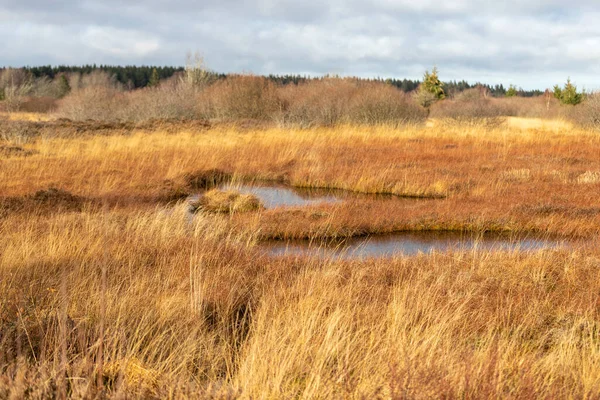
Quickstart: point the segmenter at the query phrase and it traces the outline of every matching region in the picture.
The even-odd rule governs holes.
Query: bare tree
[[[0,99],[4,100],[5,108],[8,112],[17,111],[27,95],[30,93],[33,87],[33,83],[30,76],[24,70],[11,68],[7,68],[7,69],[0,71]]]
[[[184,73],[181,79],[183,83],[189,87],[203,87],[211,83],[213,79],[213,74],[207,69],[203,58],[199,52],[197,52],[193,55],[189,52],[186,57],[186,64]]]

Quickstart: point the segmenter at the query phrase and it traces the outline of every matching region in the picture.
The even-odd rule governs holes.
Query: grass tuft
[[[196,211],[203,211],[219,213],[232,213],[257,211],[265,208],[264,207],[256,196],[250,194],[244,194],[234,191],[225,191],[214,189],[202,195],[198,201],[192,203],[192,208]]]

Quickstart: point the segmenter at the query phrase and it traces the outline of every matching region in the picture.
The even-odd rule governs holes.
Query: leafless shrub
[[[204,117],[230,120],[241,119],[254,119],[265,120],[270,118],[272,114],[280,108],[280,103],[277,96],[276,87],[274,83],[263,77],[248,75],[237,75],[215,83],[202,92],[202,97],[203,101],[200,106],[200,112]]]
[[[278,89],[282,107],[275,117],[276,121],[281,125],[294,125],[302,127],[313,126],[331,126],[342,123],[379,124],[390,124],[395,125],[407,123],[422,122],[426,119],[426,111],[417,105],[410,96],[398,90],[383,83],[367,82],[346,78],[327,78],[322,80],[310,82],[296,86],[288,86]]]
[[[600,93],[592,93],[587,96],[582,104],[566,108],[567,114],[567,119],[569,119],[573,122],[583,127],[590,129],[600,130]]]
[[[5,111],[12,112],[17,111],[27,95],[31,93],[33,86],[31,77],[24,71],[20,69],[8,68],[0,71],[0,100],[3,100]]]
[[[414,99],[417,104],[422,105],[422,106],[427,108],[439,100],[435,94],[426,90],[418,90],[413,93],[413,95]]]
[[[283,86],[279,91],[283,106],[276,116],[277,122],[281,125],[296,125],[302,127],[306,127],[314,125],[321,126],[332,126],[341,122],[345,111],[349,105],[349,101],[355,88],[353,83],[349,79],[331,78],[300,84],[296,86]]]
[[[29,93],[32,97],[53,98],[58,98],[62,95],[60,87],[57,79],[53,80],[45,76],[36,79],[32,81],[30,93]]]
[[[84,84],[82,88],[76,90],[61,100],[56,113],[58,117],[79,121],[90,119],[100,121],[128,121],[137,122],[155,119],[191,119],[197,117],[197,108],[198,92],[193,88],[177,82],[172,82],[157,87],[147,88],[126,92],[120,90],[110,83],[106,86],[88,86]]]
[[[516,111],[506,103],[489,97],[480,87],[463,91],[452,100],[440,102],[433,106],[431,112],[431,117],[438,118],[444,120],[448,123],[459,123],[465,125],[471,125],[482,126],[492,128],[502,124],[504,117],[516,115]]]
[[[0,87],[15,86],[22,86],[30,82],[30,77],[28,73],[21,69],[11,68],[8,68],[0,70]]]
[[[163,85],[153,88],[147,88],[131,92],[124,95],[125,100],[124,107],[121,111],[120,118],[122,120],[139,122],[154,119],[192,119],[197,117],[197,91],[186,85],[176,84],[174,85]]]
[[[82,85],[61,101],[56,115],[75,120],[132,121],[137,122],[152,119],[184,119],[201,118],[234,121],[250,120],[267,122],[273,121],[282,126],[331,126],[344,123],[375,124],[389,124],[393,125],[424,122],[426,115],[426,110],[418,106],[410,96],[384,83],[368,82],[344,78],[327,78],[298,85],[279,86],[265,77],[238,74],[202,87],[189,84],[181,80],[170,80],[157,87],[141,89],[124,93],[105,79],[103,85]]]
[[[31,96],[24,99],[21,103],[19,107],[19,111],[35,113],[47,113],[53,111],[57,108],[57,98],[48,96],[38,97]]]
[[[214,76],[207,68],[203,58],[197,51],[193,56],[189,52],[186,59],[186,64],[184,73],[179,78],[179,82],[189,88],[203,88],[214,82]]]
[[[386,124],[399,125],[409,123],[419,123],[424,121],[427,115],[427,111],[414,102],[410,96],[390,86],[377,83],[372,83],[365,85],[360,85],[351,100],[347,113],[347,117],[348,122],[358,123],[371,125]]]
[[[546,118],[550,119],[560,117],[561,107],[559,101],[552,97],[548,97],[543,95],[529,98],[515,96],[513,97],[494,99],[494,102],[502,105],[506,110],[510,110],[511,116],[530,118]]]
[[[111,88],[99,86],[88,86],[74,91],[68,96],[61,100],[57,112],[58,117],[76,120],[85,120],[89,119],[107,121],[118,121],[125,105],[125,101],[123,93]]]

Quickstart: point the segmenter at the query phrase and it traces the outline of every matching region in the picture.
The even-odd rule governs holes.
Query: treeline
[[[136,66],[134,65],[124,66],[100,65],[92,64],[94,65],[72,66],[61,65],[57,66],[48,66],[24,67],[23,69],[28,72],[35,78],[39,78],[46,77],[53,80],[57,75],[75,73],[84,75],[99,71],[105,72],[112,76],[125,87],[131,89],[135,89],[145,87],[149,85],[152,79],[153,74],[157,75],[158,79],[162,80],[170,78],[176,73],[180,73],[184,71],[184,67],[160,66]]]
[[[28,72],[34,78],[45,78],[53,79],[62,74],[70,74],[74,73],[86,75],[96,71],[106,72],[110,75],[125,88],[136,89],[151,86],[154,79],[164,80],[172,77],[177,74],[181,74],[185,71],[185,67],[161,66],[137,66],[133,65],[127,66],[101,65],[91,64],[93,65],[73,66],[62,65],[56,66],[46,66],[24,67],[23,70]],[[476,88],[484,88],[494,97],[502,97],[506,95],[508,89],[501,84],[493,85],[478,83],[471,84],[464,80],[458,81],[457,80],[444,82],[444,90],[451,97],[466,90]],[[271,74],[265,77],[273,82],[281,85],[298,84],[325,79],[333,77],[329,75],[321,77],[313,77],[305,75],[277,75]],[[369,79],[361,78],[367,82],[384,82],[401,90],[406,93],[415,91],[420,84],[420,80],[389,78],[378,78]],[[523,97],[532,97],[541,95],[544,91],[517,89],[517,95]],[[214,80],[226,79],[232,75],[214,72],[208,72]]]
[[[506,96],[508,89],[502,84],[492,85],[480,83],[479,82],[472,84],[464,80],[459,81],[453,80],[444,82],[444,91],[451,97],[466,90],[477,88],[483,88],[494,97],[502,97]],[[362,78],[359,79],[368,82],[384,82],[401,90],[406,93],[415,91],[422,82],[419,80],[388,78]],[[327,79],[333,76],[327,75],[320,77],[312,77],[304,75],[275,75],[271,74],[266,77],[276,83],[284,85],[305,83],[309,81]],[[517,91],[517,95],[521,97],[534,97],[545,93],[540,90],[524,90],[520,87]]]

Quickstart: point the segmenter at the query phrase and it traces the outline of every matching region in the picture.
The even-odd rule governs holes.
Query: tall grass
[[[0,166],[0,398],[102,397],[115,398],[459,398],[532,398],[597,397],[600,393],[597,295],[600,281],[597,242],[600,208],[597,198],[600,140],[593,130],[514,119],[510,124],[485,129],[480,126],[340,125],[335,127],[247,129],[219,127],[195,132],[182,125],[181,132],[136,132],[131,134],[39,135],[20,145],[1,140]],[[589,244],[526,253],[461,251],[379,260],[346,261],[334,258],[269,257],[257,245],[263,239],[301,237],[312,239],[416,229],[535,231],[591,240]],[[392,193],[421,199],[351,199],[342,203],[228,214],[202,213],[190,220],[187,203],[172,200],[227,179],[268,179],[299,186],[340,188],[369,193]]]
[[[0,243],[1,307],[0,394],[4,397],[52,397],[60,390],[72,397],[92,397],[101,392],[110,397],[137,396],[161,398],[216,397],[426,397],[584,397],[598,394],[600,353],[597,344],[598,314],[594,299],[599,279],[595,253],[552,250],[529,254],[464,252],[380,261],[353,262],[265,258],[252,246],[254,232],[230,232],[219,218],[201,217],[188,226],[181,206],[174,213],[164,209],[130,213],[88,211],[31,219],[24,213],[0,221],[5,240]]]
[[[139,132],[128,135],[88,135],[81,137],[47,137],[11,150],[16,145],[8,145],[0,172],[1,194],[20,204],[22,197],[53,187],[63,189],[94,204],[103,201],[122,206],[170,201],[200,190],[194,177],[202,177],[205,171],[217,170],[219,178],[272,180],[296,186],[345,189],[365,193],[384,193],[425,200],[408,207],[396,202],[355,201],[326,210],[332,218],[311,218],[312,211],[295,215],[264,214],[265,221],[273,220],[262,228],[265,235],[272,236],[282,232],[279,224],[286,220],[286,236],[302,237],[316,231],[347,234],[408,229],[477,229],[500,230],[531,229],[586,236],[596,229],[600,212],[593,193],[595,182],[591,179],[600,169],[596,156],[600,143],[593,131],[579,130],[566,126],[516,124],[520,120],[511,120],[511,125],[489,130],[476,126],[403,127],[399,128],[342,126],[333,128],[242,130],[220,127],[196,132],[183,126],[181,133]],[[546,209],[556,210],[545,214]]]

